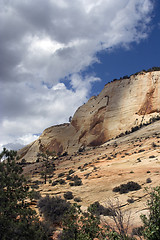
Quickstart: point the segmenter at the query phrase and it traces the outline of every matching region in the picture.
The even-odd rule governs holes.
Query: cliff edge
[[[154,71],[150,72],[141,72],[124,79],[117,80],[107,84],[98,96],[91,97],[87,103],[78,108],[73,117],[71,123],[68,123],[47,128],[38,139],[19,151],[20,158],[25,158],[30,162],[36,161],[38,152],[43,152],[47,150],[51,152],[62,153],[66,152],[70,154],[76,152],[81,148],[98,146],[115,137],[121,134],[131,130],[131,128],[138,126],[148,121],[152,118],[158,115],[159,117],[160,109],[160,71]]]

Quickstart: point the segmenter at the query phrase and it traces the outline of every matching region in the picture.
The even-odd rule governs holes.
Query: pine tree
[[[160,239],[160,185],[152,190],[150,194],[150,198],[147,203],[149,208],[149,216],[143,215],[141,215],[141,218],[144,224],[144,230],[143,232],[145,239],[150,240],[156,240]]]
[[[44,182],[46,185],[48,175],[52,174],[55,170],[55,165],[52,160],[51,162],[49,158],[50,154],[50,153],[46,151],[46,153],[40,153],[39,156],[42,157],[43,162],[42,167],[43,171],[42,169],[41,175],[43,179],[44,177]]]
[[[48,239],[46,234],[42,225],[39,221],[35,211],[30,208],[26,200],[30,197],[29,187],[27,186],[27,182],[22,173],[22,168],[15,162],[16,152],[14,151],[9,151],[3,148],[3,152],[0,155],[0,159],[5,161],[0,162],[0,239],[3,240],[31,240],[29,239],[36,240],[43,240]]]

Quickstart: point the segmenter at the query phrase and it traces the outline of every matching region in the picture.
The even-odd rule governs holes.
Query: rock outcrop
[[[47,150],[51,152],[61,153],[66,152],[70,154],[77,151],[81,148],[89,146],[90,147],[100,145],[122,133],[131,130],[131,128],[139,125],[142,123],[149,121],[150,118],[159,115],[160,111],[160,71],[153,71],[151,72],[141,72],[137,75],[133,75],[128,78],[117,80],[107,84],[98,96],[91,97],[87,103],[78,108],[73,117],[71,123],[59,125],[47,128],[37,140],[19,151],[19,155],[26,158],[29,161],[35,161],[38,152],[42,152]]]

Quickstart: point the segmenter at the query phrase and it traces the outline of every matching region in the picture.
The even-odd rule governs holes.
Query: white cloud
[[[73,89],[71,90],[67,89],[63,83],[59,83],[50,88],[45,85],[37,84],[36,89],[30,87],[30,85],[21,86],[21,84],[12,85],[12,94],[8,102],[3,102],[3,113],[5,118],[1,120],[2,129],[1,130],[1,142],[6,145],[9,142],[14,142],[17,138],[22,141],[25,136],[42,132],[46,127],[56,124],[59,124],[64,122],[68,122],[69,116],[73,115],[78,106],[82,104],[87,101],[88,92],[91,87],[91,82],[99,80],[98,78],[90,77],[83,79],[78,75],[73,75],[71,81],[73,85]],[[16,92],[17,87],[21,94],[14,96]],[[5,99],[6,92],[4,92],[4,97]],[[14,105],[15,103],[18,108],[18,110]],[[25,106],[25,109],[22,108]]]
[[[37,139],[39,135],[33,134],[28,134],[26,135],[25,135],[21,137],[18,137],[20,138],[16,141],[23,143],[21,144],[26,145],[32,142],[33,141],[35,141]]]
[[[2,152],[3,148],[7,148],[9,150],[18,150],[30,143],[36,140],[39,136],[40,135],[28,134],[26,135],[25,135],[16,139],[12,139],[15,141],[13,142],[9,143],[11,142],[2,145],[1,143],[0,145],[0,152]]]
[[[73,114],[77,107],[87,101],[93,83],[100,80],[97,76],[83,76],[83,71],[89,66],[97,61],[96,53],[108,48],[113,48],[118,45],[125,46],[134,41],[138,42],[147,37],[147,27],[150,20],[150,14],[153,6],[150,0],[136,0],[132,1],[126,0],[69,0],[45,0],[25,1],[15,0],[13,1],[0,1],[0,34],[1,38],[0,51],[0,79],[1,83],[0,88],[1,93],[0,98],[2,105],[0,110],[2,114],[0,118],[1,128],[1,145],[18,139],[22,140],[26,136],[42,132],[43,129],[51,125],[68,121],[69,116]]]

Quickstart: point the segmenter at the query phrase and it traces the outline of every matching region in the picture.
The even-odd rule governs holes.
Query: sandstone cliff
[[[108,140],[114,138],[118,135],[127,131],[143,122],[147,122],[151,117],[159,115],[160,109],[160,71],[154,71],[150,72],[142,72],[137,75],[133,75],[126,79],[117,80],[107,84],[99,95],[91,97],[87,103],[78,108],[73,117],[71,123],[51,127],[46,129],[39,138],[39,139],[19,151],[19,156],[27,158],[27,161],[36,161],[37,153],[48,150],[51,152],[55,151],[61,153],[66,152],[70,153],[77,152],[81,147],[101,145]]]

